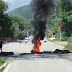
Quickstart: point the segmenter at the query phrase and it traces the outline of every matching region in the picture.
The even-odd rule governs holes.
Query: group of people
[[[2,46],[3,42],[4,41],[0,40],[0,47],[2,53]]]

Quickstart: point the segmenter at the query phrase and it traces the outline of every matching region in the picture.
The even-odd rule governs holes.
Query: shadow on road
[[[68,53],[70,54],[34,54],[24,55],[16,54],[18,55],[8,56],[0,56],[3,58],[7,61],[10,60],[8,61],[13,60],[29,60],[40,59],[38,58],[42,59],[40,58],[44,59],[42,58],[46,59],[44,58],[49,59],[61,59],[59,58],[63,59],[61,58],[66,59],[67,59],[72,61],[72,53]]]

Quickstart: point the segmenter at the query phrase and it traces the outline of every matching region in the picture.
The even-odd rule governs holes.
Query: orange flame
[[[38,39],[33,41],[34,45],[34,46],[31,52],[35,54],[38,54],[39,50],[40,52],[39,47],[41,46],[40,37]]]

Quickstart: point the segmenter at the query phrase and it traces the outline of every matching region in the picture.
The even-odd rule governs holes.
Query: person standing
[[[2,53],[2,45],[3,41],[1,39],[0,42],[0,47]]]

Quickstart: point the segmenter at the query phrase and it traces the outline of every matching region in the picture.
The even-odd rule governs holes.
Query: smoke
[[[50,13],[51,7],[53,7],[53,0],[32,0],[31,3],[31,7],[34,14],[33,15],[33,21],[32,19],[31,23],[34,29],[33,34],[34,35],[34,39],[36,39],[36,40],[40,37],[41,40],[43,40],[45,36],[46,26],[46,20],[49,13]]]

